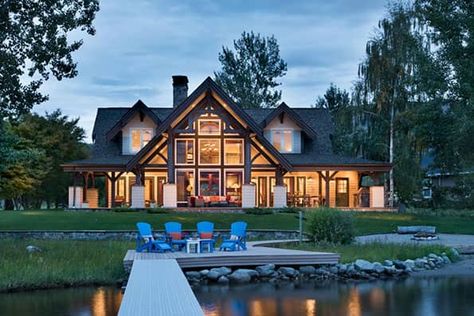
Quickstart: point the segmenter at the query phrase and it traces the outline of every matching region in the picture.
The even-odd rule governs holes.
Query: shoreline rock
[[[428,270],[434,270],[452,262],[445,252],[440,255],[432,254],[420,258],[403,260],[384,260],[383,263],[377,262],[372,262],[362,259],[358,259],[351,263],[331,265],[278,266],[273,264],[269,264],[258,266],[252,269],[221,267],[196,271],[186,271],[185,274],[190,284],[195,285],[212,283],[221,284],[246,284],[252,282],[276,282],[306,280],[321,280],[332,279],[342,281],[372,280],[381,279],[399,278],[408,276],[413,272]]]

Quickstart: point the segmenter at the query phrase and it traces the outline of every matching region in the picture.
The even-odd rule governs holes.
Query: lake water
[[[305,282],[298,284],[286,284],[274,285],[266,283],[238,286],[202,286],[194,291],[207,316],[226,315],[238,316],[309,315],[349,315],[353,316],[364,315],[419,315],[424,316],[459,315],[474,316],[474,277],[453,277],[431,278],[411,278],[394,281],[380,281],[367,283]],[[119,289],[104,287],[98,288],[84,288],[49,290],[4,294],[0,294],[0,315],[45,316],[65,315],[78,316],[101,316],[116,315],[120,305],[122,295]]]

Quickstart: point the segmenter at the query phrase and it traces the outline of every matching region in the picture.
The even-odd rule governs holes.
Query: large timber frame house
[[[140,99],[130,108],[98,108],[92,137],[94,141],[92,155],[89,159],[71,162],[63,165],[65,171],[74,173],[74,185],[69,188],[69,208],[89,208],[126,206],[140,208],[163,206],[168,208],[183,207],[282,207],[289,206],[312,207],[323,205],[335,207],[377,209],[384,208],[386,204],[383,182],[384,175],[392,167],[388,163],[341,156],[333,153],[331,142],[333,126],[328,110],[311,108],[292,108],[283,103],[272,109],[242,109],[209,77],[188,97],[188,78],[184,76],[173,76],[173,107],[154,108],[146,106]],[[96,187],[95,177],[105,177],[105,205],[99,205],[99,191]]]

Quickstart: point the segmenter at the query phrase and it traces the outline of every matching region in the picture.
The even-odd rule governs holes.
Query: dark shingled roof
[[[282,154],[292,165],[305,166],[323,164],[339,164],[346,165],[350,164],[381,163],[360,158],[344,157],[339,155],[335,155],[332,150],[331,137],[334,130],[333,122],[329,113],[326,109],[306,108],[292,108],[296,114],[300,116],[316,133],[316,139],[309,139],[305,135],[304,140],[303,153],[299,154]],[[91,158],[70,163],[83,164],[127,164],[133,155],[121,155],[121,143],[116,141],[107,141],[106,134],[122,117],[131,108],[113,107],[108,108],[99,108],[97,114],[93,130],[93,137],[94,143]],[[244,111],[258,124],[261,124],[265,119],[274,109],[248,109]],[[165,108],[150,108],[161,121],[165,120],[174,109],[170,107]]]

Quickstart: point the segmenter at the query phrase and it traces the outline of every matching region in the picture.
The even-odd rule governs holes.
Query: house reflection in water
[[[119,291],[109,288],[101,288],[103,287],[97,289],[91,298],[90,309],[91,307],[91,316],[103,316],[114,315],[118,312],[122,298],[123,294]]]

